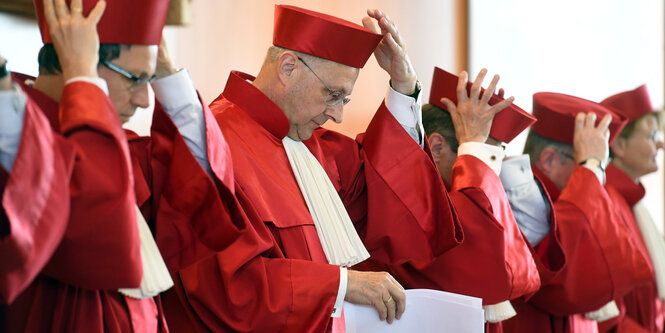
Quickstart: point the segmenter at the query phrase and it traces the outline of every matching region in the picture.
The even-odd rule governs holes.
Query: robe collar
[[[532,164],[532,171],[537,180],[539,180],[549,196],[552,202],[556,201],[560,195],[561,191],[538,167],[534,164]]]
[[[27,81],[33,81],[36,79],[29,75],[18,73],[12,73],[12,78],[23,90],[39,107],[50,123],[55,132],[59,132],[59,103],[47,95],[31,86]]]
[[[607,181],[607,185],[615,188],[628,203],[630,206],[634,206],[638,202],[645,196],[645,187],[640,183],[636,183],[625,173],[617,167],[610,163],[607,168],[606,173]]]
[[[237,105],[260,125],[280,141],[287,136],[290,126],[283,110],[278,106],[267,96],[247,80],[253,81],[255,77],[251,75],[237,71],[231,71],[224,90],[222,94],[218,99],[222,97]]]

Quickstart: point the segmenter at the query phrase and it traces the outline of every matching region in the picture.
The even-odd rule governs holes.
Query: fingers
[[[395,318],[396,312],[396,304],[394,299],[389,293],[389,297],[384,302],[385,305],[387,310],[387,314],[386,321],[390,324],[392,323]]]
[[[88,16],[87,20],[89,20],[95,24],[96,25],[100,20],[105,10],[106,5],[106,1],[104,0],[99,0],[93,9]]]
[[[53,0],[43,0],[44,12],[45,18],[49,27],[53,27],[56,23],[57,19],[56,14],[54,8]]]
[[[396,319],[400,319],[405,310],[406,304],[406,296],[404,292],[404,288],[393,278],[395,277],[390,276],[391,281],[394,289],[391,289],[391,295],[395,303],[392,307],[396,309],[395,316]]]
[[[585,114],[581,112],[577,114],[575,120],[575,133],[579,133],[584,128],[586,119],[586,114]]]
[[[379,34],[381,32],[380,31],[376,23],[377,22],[371,19],[373,18],[368,17],[364,17],[362,20],[363,26],[367,29],[375,33]],[[369,14],[369,9],[368,12]]]
[[[504,96],[505,92],[503,88],[500,88],[497,94],[500,98],[504,98]]]
[[[55,0],[55,8],[56,18],[58,19],[62,19],[66,18],[69,14],[69,10],[65,2],[65,0]]]
[[[500,102],[492,106],[491,111],[495,114],[499,113],[501,111],[512,104],[513,103],[515,98],[512,96],[508,98],[503,100]]]
[[[456,91],[458,100],[458,103],[463,102],[468,100],[468,96],[466,90],[466,86],[468,79],[468,75],[466,71],[462,71],[459,75]]]
[[[455,114],[457,110],[456,109],[456,105],[449,99],[444,97],[440,99],[441,103],[443,103],[447,111],[452,114]]]
[[[608,130],[610,124],[612,120],[612,116],[610,114],[606,114],[601,120],[597,127],[598,130],[604,131]]]
[[[487,69],[483,68],[479,73],[473,83],[471,89],[470,93],[469,98],[474,101],[479,99],[480,93],[482,87],[482,83],[486,74],[487,74]]]
[[[72,15],[77,15],[81,16],[83,15],[82,10],[83,9],[82,0],[72,0],[69,7]]]
[[[495,74],[492,79],[489,86],[488,87],[483,93],[481,99],[481,104],[485,104],[489,103],[490,99],[493,95],[497,85],[500,78],[499,75]]]
[[[584,123],[584,127],[589,128],[595,128],[596,114],[592,112],[590,112],[586,114],[585,122]]]

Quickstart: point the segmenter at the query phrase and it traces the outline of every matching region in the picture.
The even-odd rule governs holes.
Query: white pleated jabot
[[[369,254],[359,237],[347,212],[336,190],[319,162],[302,142],[293,140],[287,136],[282,141],[293,172],[311,215],[324,252],[329,263],[341,266],[352,266],[368,258]]]
[[[139,231],[141,260],[142,260],[143,276],[139,288],[123,288],[118,290],[121,294],[138,299],[143,299],[153,297],[173,286],[173,282],[166,266],[149,228],[138,207],[136,207],[137,221]]]
[[[657,284],[658,295],[660,299],[665,300],[665,240],[657,227],[643,200],[634,205],[633,211],[639,228],[650,257],[654,271]]]

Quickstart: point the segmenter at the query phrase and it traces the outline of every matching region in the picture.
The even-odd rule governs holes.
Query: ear
[[[441,161],[446,158],[453,153],[449,143],[447,141],[440,133],[434,133],[429,136],[428,140],[434,161],[438,164]]]
[[[294,70],[298,61],[298,57],[294,52],[290,51],[284,51],[279,57],[277,63],[277,68],[276,68],[279,79],[282,84],[286,84],[294,78],[295,72]]]
[[[560,165],[560,163],[558,154],[555,150],[550,147],[545,147],[541,152],[537,160],[537,165],[545,174],[549,176],[556,166],[555,165],[558,161]]]
[[[621,158],[623,157],[626,151],[627,139],[619,136],[613,141],[613,142],[610,148],[614,156]]]

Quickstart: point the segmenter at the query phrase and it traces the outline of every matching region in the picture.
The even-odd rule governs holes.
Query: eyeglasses
[[[156,76],[154,75],[148,78],[144,78],[138,77],[133,74],[125,69],[106,60],[102,59],[100,61],[104,66],[126,78],[132,81],[132,83],[129,89],[132,93],[133,92],[142,88],[156,79]]]
[[[324,102],[329,106],[334,106],[342,102],[344,106],[349,103],[351,99],[345,96],[341,90],[334,90],[329,88],[323,81],[314,71],[302,58],[298,57],[298,58],[314,75],[324,86],[330,93],[325,97]]]
[[[567,152],[560,148],[556,147],[553,149],[561,156],[569,159],[574,161],[575,159],[573,155],[568,152]]]

